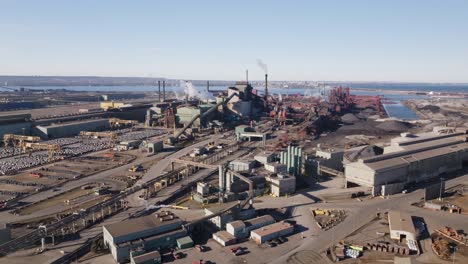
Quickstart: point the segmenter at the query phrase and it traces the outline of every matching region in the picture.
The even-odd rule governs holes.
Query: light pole
[[[444,180],[444,179],[442,176],[440,179],[440,188],[439,197],[439,201],[442,201],[442,184]]]

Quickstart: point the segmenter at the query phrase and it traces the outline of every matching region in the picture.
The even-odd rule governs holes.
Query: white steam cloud
[[[204,89],[202,90],[198,89],[190,82],[181,80],[180,82],[180,86],[184,89],[183,93],[181,93],[175,92],[176,98],[180,100],[181,100],[185,99],[185,95],[188,95],[189,98],[196,98],[205,101],[210,99],[214,99],[213,95],[209,92],[208,92]]]

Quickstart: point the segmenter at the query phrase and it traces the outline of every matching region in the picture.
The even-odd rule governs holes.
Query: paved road
[[[423,217],[429,230],[433,230],[444,226],[449,225],[458,229],[468,230],[468,223],[466,215],[450,214],[443,212],[438,212],[430,211],[412,206],[411,204],[420,200],[423,195],[423,190],[418,190],[408,194],[401,194],[395,195],[388,199],[376,198],[363,202],[349,202],[326,204],[323,203],[315,205],[321,208],[340,208],[348,210],[348,217],[341,223],[335,227],[327,231],[321,231],[316,234],[309,232],[305,233],[306,237],[297,248],[275,260],[271,263],[288,263],[289,258],[298,252],[306,250],[311,250],[317,252],[321,252],[327,249],[331,245],[343,239],[350,234],[373,219],[377,212],[382,212],[390,210],[398,210],[410,213],[410,215]],[[293,200],[286,204],[291,206],[295,205],[295,212],[300,212],[302,216],[306,215],[306,218],[311,218],[308,208],[315,206],[310,204],[310,199],[296,198],[295,202],[293,196]],[[468,183],[468,175],[447,181],[447,188],[461,183]]]

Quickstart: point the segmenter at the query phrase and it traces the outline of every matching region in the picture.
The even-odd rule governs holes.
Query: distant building
[[[352,162],[345,165],[345,173],[346,181],[364,186],[379,188],[383,185],[393,183],[409,183],[418,182],[437,177],[443,174],[458,170],[468,163],[468,144],[466,130],[462,134],[456,133],[448,135],[441,135],[435,134],[416,137],[409,139],[400,138],[393,140],[390,147],[385,149],[385,154],[367,158],[361,158],[356,162]],[[413,138],[419,138],[417,141]]]
[[[145,97],[145,94],[141,93],[113,93],[111,94],[107,94],[101,95],[102,100],[107,101],[117,100],[134,99],[141,99]]]
[[[31,121],[31,114],[18,114],[0,113],[0,136],[2,139],[4,134],[30,135],[31,133],[32,122]]]
[[[40,125],[35,127],[35,134],[36,134],[43,138],[55,138],[68,137],[78,135],[82,131],[99,131],[109,129],[110,125],[108,119],[90,119],[88,120],[84,120],[59,123],[48,125]]]

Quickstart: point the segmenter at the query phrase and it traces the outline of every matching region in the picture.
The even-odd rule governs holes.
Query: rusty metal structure
[[[109,119],[109,123],[112,129],[113,128],[118,128],[128,126],[132,127],[138,124],[138,121],[134,120],[125,120],[117,118],[111,118]]]
[[[59,152],[61,148],[60,149],[60,145],[56,144],[35,143],[29,142],[23,142],[21,146],[21,147],[24,153],[25,152],[28,150],[47,150],[48,152],[48,160],[50,163],[53,159],[53,156]]]

